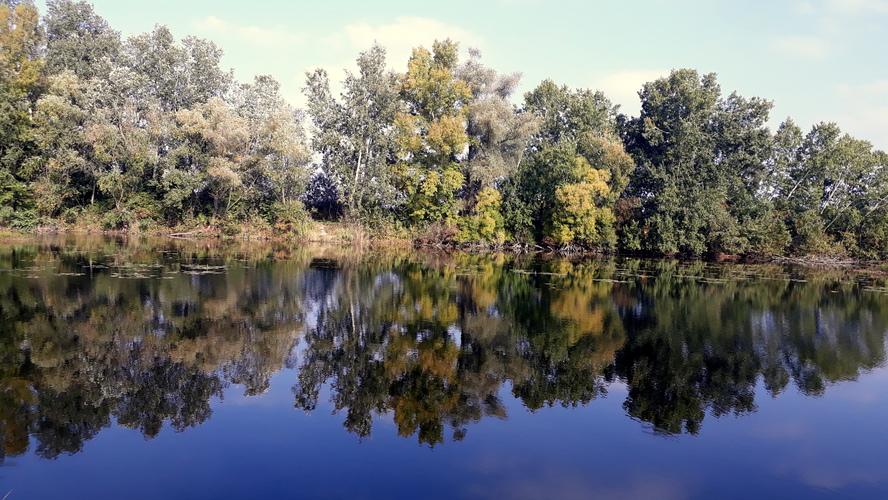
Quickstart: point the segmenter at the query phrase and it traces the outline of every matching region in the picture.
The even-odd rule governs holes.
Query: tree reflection
[[[391,414],[403,436],[417,435],[420,442],[433,445],[443,441],[445,424],[449,424],[456,438],[465,437],[465,425],[487,416],[507,416],[498,394],[510,382],[513,394],[531,411],[552,405],[583,406],[606,392],[607,383],[619,380],[627,385],[629,394],[623,406],[631,417],[647,423],[660,433],[698,433],[707,414],[716,417],[754,413],[758,379],[775,398],[792,382],[806,395],[818,396],[828,384],[852,378],[885,362],[884,333],[888,325],[882,295],[864,292],[852,273],[828,272],[807,283],[792,268],[626,261],[571,262],[557,259],[436,255],[396,264],[346,266],[326,275],[329,296],[316,327],[310,332],[296,387],[296,407],[314,410],[321,386],[329,381],[336,410],[347,412],[345,427],[360,436],[370,435],[373,414]]]
[[[201,424],[212,416],[212,403],[231,384],[242,385],[247,396],[266,392],[272,376],[286,366],[298,369],[293,390],[296,409],[317,410],[325,386],[346,430],[362,438],[372,435],[374,418],[391,418],[400,435],[430,446],[465,438],[471,425],[487,418],[507,419],[506,390],[529,410],[585,405],[606,394],[609,383],[622,382],[629,390],[624,405],[627,414],[663,433],[699,433],[705,418],[754,413],[757,386],[776,397],[793,384],[802,393],[817,397],[831,385],[883,364],[888,314],[882,281],[843,271],[799,271],[792,268],[626,260],[573,261],[536,256],[421,253],[405,250],[359,255],[343,251],[298,249],[265,244],[234,246],[229,243],[83,239],[66,240],[0,247],[0,433],[2,457],[20,455],[30,448],[46,459],[79,452],[87,441],[115,422],[153,439],[166,427],[178,432]]]
[[[0,251],[0,334],[0,431],[4,456],[20,455],[34,442],[37,455],[47,458],[79,452],[87,441],[115,421],[119,425],[139,430],[147,439],[157,436],[165,425],[177,431],[202,424],[212,415],[211,400],[232,383],[242,384],[249,395],[266,391],[271,376],[282,369],[296,342],[302,319],[301,291],[288,277],[304,268],[306,255],[288,255],[289,261],[278,264],[276,274],[265,264],[281,255],[276,248],[256,248],[254,253],[198,246],[171,246],[145,250],[138,241],[127,247],[105,240],[78,241],[69,245],[41,244],[22,245]]]
[[[611,377],[625,379],[630,391],[624,407],[631,416],[654,425],[657,430],[669,433],[689,432],[696,435],[707,412],[716,417],[729,414],[742,415],[756,410],[754,398],[757,379],[761,375],[766,389],[775,397],[792,381],[803,394],[819,396],[828,383],[855,378],[863,370],[874,368],[885,361],[884,336],[888,322],[880,295],[861,293],[859,286],[847,276],[838,275],[823,281],[803,283],[777,268],[757,268],[768,280],[753,280],[731,274],[738,271],[730,266],[714,268],[700,264],[678,268],[675,263],[663,263],[657,270],[657,279],[620,308],[629,339],[616,357]]]

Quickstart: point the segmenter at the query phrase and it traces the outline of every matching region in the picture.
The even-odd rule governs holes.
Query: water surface
[[[571,260],[534,256],[447,254],[406,250],[363,252],[350,249],[202,241],[63,237],[34,242],[0,244],[0,493],[11,500],[38,498],[749,498],[875,498],[888,496],[888,371],[885,367],[888,285],[880,272],[617,259]]]

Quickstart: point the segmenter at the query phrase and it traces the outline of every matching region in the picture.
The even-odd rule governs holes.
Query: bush
[[[504,225],[504,220],[500,210],[502,198],[499,192],[490,187],[485,187],[478,193],[472,214],[462,217],[459,224],[460,228],[456,236],[458,242],[492,242],[500,244],[505,240]]]
[[[6,206],[2,206],[0,209],[0,226],[10,226],[11,222],[14,211],[12,207]]]
[[[272,205],[269,211],[269,218],[273,225],[275,233],[283,235],[296,236],[296,237],[305,235],[312,225],[312,221],[302,202],[296,200],[283,203],[276,203]]]
[[[40,217],[35,209],[19,210],[14,211],[9,207],[3,207],[0,211],[0,223],[7,225],[11,228],[24,231],[30,231],[34,229],[42,222]]]
[[[415,242],[422,244],[440,245],[453,242],[457,233],[457,229],[456,225],[436,222],[428,225],[416,235]]]
[[[97,203],[81,207],[73,207],[65,210],[62,215],[64,221],[71,226],[78,229],[91,231],[104,229],[104,218],[111,209],[103,203]]]
[[[106,230],[122,230],[127,229],[133,220],[133,216],[128,210],[115,208],[105,213],[102,219],[102,228]]]
[[[843,256],[846,252],[843,246],[834,241],[826,231],[822,220],[814,210],[809,210],[796,215],[793,221],[792,229],[794,234],[792,240],[792,249],[794,254],[798,255]]]
[[[335,180],[323,172],[313,174],[303,198],[306,206],[321,217],[327,219],[332,219],[340,216],[343,212],[343,206],[340,200],[340,194]]]
[[[411,241],[416,232],[401,219],[397,217],[397,213],[391,211],[377,210],[373,210],[360,219],[356,218],[346,218],[343,222],[352,228],[357,225],[361,226],[361,232],[363,232],[365,237],[373,240],[386,241],[400,240],[406,242]]]
[[[82,210],[80,207],[70,207],[63,210],[60,216],[61,221],[66,224],[71,225],[77,223],[80,218]]]
[[[217,220],[217,225],[223,236],[238,236],[242,231],[241,222],[233,218],[225,217]]]

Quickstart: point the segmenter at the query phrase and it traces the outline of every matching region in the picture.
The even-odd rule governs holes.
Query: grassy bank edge
[[[357,247],[400,248],[414,247],[435,251],[461,251],[475,253],[536,253],[574,258],[595,257],[615,254],[575,246],[557,247],[511,243],[457,243],[450,241],[431,242],[414,233],[386,230],[389,228],[369,228],[361,223],[346,222],[313,221],[299,231],[282,233],[255,227],[249,224],[242,224],[234,228],[209,225],[186,228],[168,228],[156,227],[146,231],[133,228],[126,230],[104,230],[95,228],[43,226],[30,230],[0,228],[0,243],[22,242],[33,241],[47,235],[68,234],[81,234],[132,237],[165,237],[177,239],[216,239],[230,241],[267,241],[298,244],[319,244]],[[798,256],[766,255],[732,255],[716,254],[699,256],[681,255],[623,255],[628,257],[673,259],[689,261],[731,262],[749,264],[768,263],[787,264],[818,268],[862,268],[868,271],[888,274],[888,261],[861,260],[843,256],[810,255]]]

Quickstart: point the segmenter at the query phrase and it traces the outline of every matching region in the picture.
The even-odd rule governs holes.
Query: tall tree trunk
[[[355,171],[354,180],[349,199],[349,210],[353,215],[356,211],[355,202],[355,194],[360,176],[364,151],[361,149],[358,154],[358,159]]]

